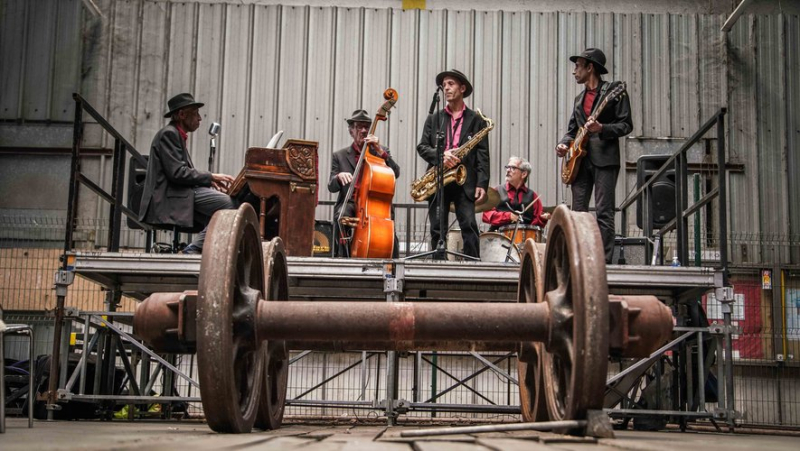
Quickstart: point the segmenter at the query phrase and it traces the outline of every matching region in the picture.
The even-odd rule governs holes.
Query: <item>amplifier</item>
[[[312,255],[316,257],[333,257],[332,249],[333,229],[331,221],[316,220],[313,235],[313,250]]]
[[[630,265],[649,265],[649,262],[645,261],[645,246],[651,246],[645,237],[616,237],[612,261],[611,264],[620,264],[619,260],[620,256],[620,248],[624,246],[624,250],[625,264]]]

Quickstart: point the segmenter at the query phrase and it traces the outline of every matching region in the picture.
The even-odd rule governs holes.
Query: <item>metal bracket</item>
[[[721,287],[715,288],[715,294],[716,300],[722,303],[731,303],[735,301],[733,286],[727,286],[725,287]]]
[[[74,272],[62,269],[55,272],[55,281],[54,279],[56,294],[58,296],[66,296],[68,287],[74,282],[74,278],[75,276]]]
[[[384,294],[393,294],[397,295],[403,292],[404,280],[396,278],[388,274],[384,277]]]

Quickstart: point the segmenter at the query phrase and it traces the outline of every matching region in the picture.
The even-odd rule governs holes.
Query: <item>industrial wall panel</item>
[[[53,74],[53,70],[38,70],[42,66],[52,69],[56,36],[56,27],[58,12],[58,6],[56,0],[33,0],[28,3],[29,11],[27,15],[25,65],[22,90],[23,90],[22,117],[26,120],[46,120],[49,114],[50,105],[51,86]]]
[[[57,7],[57,17],[54,47],[53,72],[50,105],[50,110],[47,115],[47,119],[54,121],[73,121],[73,104],[72,93],[76,91],[78,81],[80,77],[82,50],[81,29],[83,8],[79,0],[59,0]]]
[[[333,128],[345,129],[346,125],[342,117],[335,117],[333,113],[336,84],[333,76],[335,62],[336,8],[328,8],[312,7],[309,11],[309,25],[308,74],[307,95],[309,106],[306,112],[306,122],[305,139],[316,141],[321,144],[318,150],[318,162],[320,191],[319,198],[324,200],[333,198],[326,188],[330,170],[331,153],[339,147],[332,145]],[[317,215],[321,219],[331,220],[330,218]]]
[[[795,106],[800,105],[800,77],[794,76],[786,76],[786,104],[792,106],[787,108],[787,168],[788,188],[787,197],[788,205],[800,205],[800,110]],[[787,74],[793,74],[800,65],[800,16],[785,16],[786,34],[786,57],[784,69]],[[800,208],[789,208],[789,227],[791,246],[791,263],[800,263]]]
[[[110,75],[110,82],[108,96],[108,112],[107,119],[121,134],[129,139],[135,139],[136,123],[136,103],[138,96],[139,75],[140,63],[139,57],[142,1],[120,1],[113,3],[112,15],[108,19],[114,21],[111,28],[112,32]]]
[[[130,108],[134,113],[134,119],[136,124],[135,133],[132,137],[139,147],[146,146],[152,139],[156,132],[164,126],[167,121],[163,118],[167,96],[165,81],[170,70],[171,66],[166,62],[170,61],[168,50],[168,41],[170,21],[168,11],[170,4],[147,2],[142,5],[139,60],[133,74],[138,71],[137,81],[138,85],[135,97],[135,102]]]
[[[641,116],[643,123],[643,135],[647,137],[666,137],[671,136],[670,120],[671,111],[670,98],[670,75],[672,71],[670,65],[669,42],[669,17],[665,15],[644,14],[642,18],[642,60],[643,94]]]
[[[671,112],[669,116],[670,122],[671,137],[689,137],[697,130],[700,124],[699,114],[698,69],[699,63],[698,58],[699,54],[697,28],[697,18],[694,14],[678,15],[669,15],[670,33],[669,48],[670,85],[669,85]]]
[[[491,185],[500,184],[505,174],[504,167],[511,155],[522,156],[528,153],[529,133],[528,123],[530,102],[530,12],[503,12],[503,20],[501,56],[501,81],[500,98],[505,100],[494,117],[498,124],[492,133],[500,137],[499,148],[491,149],[490,168]]]
[[[560,181],[560,164],[555,152],[555,147],[560,137],[555,115],[557,94],[555,86],[557,86],[556,73],[553,66],[557,60],[557,41],[558,15],[554,13],[531,13],[530,54],[529,60],[530,64],[530,109],[529,126],[530,140],[525,157],[529,159],[532,169],[528,186],[534,188],[545,206],[557,205],[564,188]]]
[[[84,40],[80,80],[76,82],[75,89],[101,114],[107,117],[108,113],[108,87],[110,82],[111,52],[113,32],[112,7],[113,0],[98,0],[94,2],[104,14],[104,17],[97,17],[87,13],[83,15],[84,20],[81,34]],[[109,139],[99,126],[85,128],[84,142],[88,145],[103,146]],[[95,122],[93,118],[84,115],[84,120],[88,122]],[[134,143],[138,149],[145,146]],[[71,107],[70,111],[74,111]]]
[[[364,39],[362,71],[363,75],[361,88],[362,92],[361,96],[364,107],[373,118],[379,107],[384,102],[383,93],[389,85],[391,65],[391,17],[387,9],[381,9],[365,8],[364,13]],[[388,141],[389,131],[394,121],[388,120],[376,125],[375,133],[383,144],[392,146],[392,142]]]
[[[732,238],[740,240],[731,247],[731,260],[738,263],[758,261],[760,250],[754,243],[754,239],[761,231],[759,216],[761,199],[758,193],[759,180],[757,148],[756,107],[756,88],[755,21],[752,16],[742,16],[730,32],[728,39],[728,53],[729,106],[731,113],[728,118],[729,145],[727,151],[729,161],[743,164],[746,172],[730,174],[729,204],[730,230]]]
[[[209,124],[214,121],[222,122],[223,128],[217,143],[218,147],[220,164],[226,159],[229,152],[234,152],[235,148],[227,145],[228,141],[227,124],[222,121],[222,87],[224,83],[222,73],[224,68],[225,54],[225,29],[226,5],[218,3],[198,5],[196,64],[194,92],[195,99],[206,104],[200,110],[203,122]],[[207,161],[209,150],[208,141],[191,137],[189,141],[194,162],[198,164]]]
[[[614,36],[614,13],[596,13],[594,14],[587,14],[586,23],[586,42],[585,47],[599,48],[605,53],[607,60],[606,67],[610,73],[602,77],[607,80],[615,80],[616,78],[614,63],[615,59]]]
[[[223,73],[221,122],[225,124],[224,152],[227,157],[220,159],[218,166],[220,172],[236,175],[243,166],[245,152],[248,145],[248,116],[250,108],[250,84],[252,49],[252,34],[253,6],[228,4],[226,13]],[[207,134],[201,130],[197,137],[197,142],[207,142]],[[195,162],[198,167],[207,169],[207,160]]]
[[[727,34],[720,30],[725,18],[719,15],[698,15],[698,40],[699,44],[697,61],[698,65],[698,91],[700,115],[699,119],[700,125],[716,114],[719,109],[727,105],[727,98],[728,90],[726,66],[727,62],[726,41]]]
[[[282,10],[282,6],[256,6],[254,10],[252,53],[249,69],[250,73],[249,120],[249,134],[245,143],[245,147],[264,147],[279,129],[277,125],[278,85],[278,78],[280,47],[280,25]],[[245,149],[236,149],[230,148],[231,152],[244,152]],[[313,70],[308,74],[313,77]],[[226,158],[220,154],[221,159]]]
[[[362,89],[364,60],[363,41],[364,37],[363,24],[364,10],[360,8],[337,8],[335,14],[336,20],[335,25],[334,58],[333,83],[331,87],[333,102],[333,115],[331,119],[332,137],[320,143],[319,154],[328,154],[353,143],[345,119],[350,117],[356,109],[366,109],[370,114],[374,114],[377,106],[369,106],[382,99],[375,94],[371,99],[364,99]],[[327,155],[323,169],[324,177],[320,179],[321,184],[327,185],[330,172],[330,155]],[[333,194],[328,194],[328,198],[332,200],[337,196]]]
[[[642,15],[636,13],[632,14],[615,14],[615,39],[614,46],[615,50],[614,73],[616,79],[627,82],[627,94],[630,100],[633,124],[633,130],[629,136],[643,136],[642,121],[643,108],[642,103],[642,55],[643,49],[641,44],[642,40]]]
[[[435,11],[427,10],[419,12],[419,28],[418,46],[419,50],[418,63],[418,76],[417,109],[414,113],[417,126],[416,142],[418,142],[423,132],[424,126],[432,99],[432,93],[436,90],[435,76],[446,67],[446,35],[445,31],[446,11]],[[413,146],[414,154],[413,160],[417,170],[414,175],[409,181],[424,174],[427,168],[427,163],[417,156],[416,145]],[[444,109],[445,103],[444,96],[442,93],[440,106]]]
[[[788,73],[783,70],[786,52],[785,43],[784,15],[772,15],[770,16],[756,16],[756,73],[757,85],[755,106],[757,113],[757,141],[756,146],[758,157],[759,185],[761,203],[760,218],[764,235],[768,242],[788,234],[788,202],[775,202],[779,199],[786,199],[787,188],[786,171],[787,156],[786,139],[786,112],[787,106],[785,85],[787,76],[797,77],[793,70]],[[777,247],[765,242],[762,248],[763,261],[788,261],[786,253],[789,249],[784,246]]]
[[[309,42],[308,23],[308,7],[284,6],[282,12],[281,35],[281,47],[279,77],[278,128],[285,131],[286,138],[304,137],[306,102],[307,63]]]
[[[469,75],[475,91],[467,101],[468,107],[481,109],[482,113],[495,121],[495,128],[488,134],[490,157],[490,179],[489,186],[495,186],[503,182],[502,178],[497,178],[496,173],[498,165],[504,165],[499,156],[502,149],[502,141],[500,124],[501,120],[503,101],[504,78],[509,64],[504,53],[504,41],[503,32],[506,22],[506,13],[499,12],[475,12],[475,18],[474,71]],[[527,80],[527,67],[523,68],[518,75],[522,79]],[[517,100],[527,102],[527,97]],[[524,12],[519,12],[520,15],[528,15]]]
[[[194,86],[197,66],[197,55],[198,19],[199,5],[192,3],[170,3],[169,8],[169,16],[170,20],[168,33],[168,58],[162,63],[167,64],[165,96],[164,102],[173,96],[180,93],[192,91]],[[164,109],[166,104],[164,103],[159,108]]]
[[[576,83],[572,75],[574,64],[569,60],[570,56],[577,55],[586,48],[585,35],[586,13],[559,13],[558,46],[557,72],[558,76],[557,80],[558,106],[557,112],[558,130],[559,139],[566,133],[570,116],[574,107],[575,98],[584,88]]]
[[[474,72],[475,66],[474,55],[475,41],[477,37],[474,31],[475,11],[447,11],[446,18],[446,60],[445,67],[448,69],[456,69],[471,77]]]
[[[0,119],[16,119],[21,117],[20,104],[25,64],[24,64],[27,17],[28,9],[26,0],[6,0],[0,8],[2,8],[0,16],[0,54],[3,62],[0,66],[0,104]]]
[[[420,10],[392,10],[391,38],[391,74],[390,85],[398,91],[398,103],[390,116],[389,137],[388,141],[391,145],[391,154],[400,167],[400,177],[396,180],[395,203],[406,203],[413,202],[410,197],[410,183],[415,179],[415,167],[419,159],[415,150],[422,125],[417,122],[417,112],[423,110],[427,113],[433,89],[420,88],[418,78],[419,50],[417,37]],[[426,102],[418,103],[418,91],[423,91],[428,98]]]

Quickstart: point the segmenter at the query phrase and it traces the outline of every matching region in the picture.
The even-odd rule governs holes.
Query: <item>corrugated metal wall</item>
[[[548,13],[524,11],[444,11],[243,4],[239,2],[174,2],[147,0],[95,0],[106,17],[102,20],[85,15],[81,90],[140,151],[147,152],[152,135],[164,124],[162,116],[167,97],[187,90],[206,103],[201,129],[191,138],[194,161],[206,163],[209,143],[204,131],[211,121],[221,121],[220,171],[237,174],[248,146],[264,145],[275,131],[284,130],[284,136],[320,141],[321,186],[327,183],[331,152],[349,143],[344,120],[356,107],[374,111],[382,101],[381,93],[388,85],[398,90],[401,99],[389,121],[379,126],[378,135],[389,145],[402,169],[395,202],[410,202],[407,186],[425,167],[414,151],[434,88],[434,75],[445,68],[458,68],[469,75],[476,89],[468,103],[496,121],[498,126],[490,135],[492,185],[500,182],[508,155],[521,155],[533,161],[532,184],[548,206],[569,198],[559,181],[554,145],[564,131],[573,99],[580,87],[573,82],[568,57],[589,46],[603,47],[609,59],[610,79],[627,80],[633,109],[636,138],[688,137],[721,106],[729,105],[729,159],[746,165],[744,174],[731,174],[731,231],[796,237],[800,232],[800,212],[788,207],[799,202],[796,184],[800,163],[789,154],[798,143],[800,87],[787,70],[798,67],[800,26],[797,15],[743,16],[728,37],[719,31],[724,18],[718,15],[623,13]],[[0,38],[3,60],[19,63],[0,66],[3,95],[0,104],[2,119],[69,120],[69,80],[75,81],[81,47],[73,45],[82,9],[78,0],[5,0]],[[787,258],[756,247],[737,259]],[[629,192],[630,177],[621,177],[617,201]],[[323,190],[321,199],[334,199]]]

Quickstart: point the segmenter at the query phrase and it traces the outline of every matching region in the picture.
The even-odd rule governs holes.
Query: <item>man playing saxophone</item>
[[[444,164],[446,171],[463,164],[467,176],[463,184],[453,183],[447,184],[442,192],[437,192],[428,198],[430,227],[432,250],[436,248],[442,234],[440,227],[440,214],[447,215],[451,204],[455,204],[455,211],[461,230],[464,246],[464,255],[480,258],[479,230],[475,217],[475,203],[484,202],[489,181],[489,146],[487,136],[483,137],[468,153],[458,156],[457,149],[469,142],[471,138],[487,127],[487,123],[477,114],[465,105],[464,100],[472,94],[473,88],[466,76],[456,69],[439,73],[436,77],[436,83],[443,91],[447,104],[443,110],[428,116],[425,122],[423,133],[416,151],[428,164],[429,169],[439,164],[435,129],[440,131],[439,136],[444,138]],[[439,212],[437,195],[444,195],[444,212]]]

